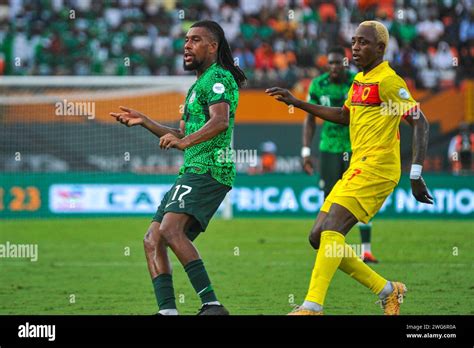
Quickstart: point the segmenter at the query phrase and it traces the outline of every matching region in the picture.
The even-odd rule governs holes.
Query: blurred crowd
[[[378,19],[386,25],[392,35],[385,55],[397,72],[418,88],[436,89],[457,85],[465,78],[474,78],[474,0],[343,0],[329,1],[307,0],[92,0],[11,0],[6,5],[0,5],[0,74],[9,75],[175,75],[186,74],[181,67],[185,32],[193,22],[203,19],[213,19],[221,24],[232,47],[236,61],[249,77],[249,87],[257,88],[276,83],[283,86],[294,87],[303,79],[314,77],[324,69],[327,60],[326,53],[332,45],[341,45],[346,48],[349,59],[351,37],[359,23],[366,19]]]

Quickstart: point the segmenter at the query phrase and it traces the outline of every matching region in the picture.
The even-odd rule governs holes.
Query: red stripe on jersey
[[[352,94],[351,103],[356,105],[379,106],[382,101],[379,95],[379,85],[375,83],[373,84],[362,84],[358,82],[354,81]]]
[[[414,115],[418,110],[418,105],[415,105],[407,111],[402,115],[403,120],[404,119],[409,116],[412,115]]]

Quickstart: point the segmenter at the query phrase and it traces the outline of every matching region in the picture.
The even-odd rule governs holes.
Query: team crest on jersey
[[[215,83],[212,88],[213,92],[217,94],[223,94],[225,92],[225,88],[223,84],[221,83]]]
[[[196,93],[197,92],[193,91],[190,97],[189,102],[189,103],[193,103],[195,99],[196,95]]]

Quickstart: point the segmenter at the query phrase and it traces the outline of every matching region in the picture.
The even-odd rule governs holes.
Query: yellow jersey
[[[348,109],[350,113],[350,122],[349,126],[352,155],[350,166],[363,166],[370,169],[375,174],[398,183],[401,171],[399,125],[401,118],[410,115],[415,115],[418,111],[418,104],[412,97],[405,82],[389,65],[387,61],[383,62],[365,74],[359,72],[355,77],[343,107]]]

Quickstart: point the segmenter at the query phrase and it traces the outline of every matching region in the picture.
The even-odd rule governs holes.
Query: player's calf
[[[320,243],[321,233],[323,232],[322,225],[325,219],[326,219],[327,213],[325,212],[320,212],[318,215],[309,235],[309,242],[311,246],[315,249],[319,249]]]
[[[309,235],[309,237],[308,239],[311,246],[316,250],[318,250],[320,246],[320,239],[322,230],[318,230],[316,231],[312,230]]]

